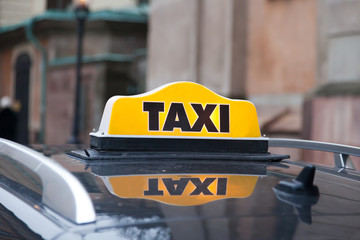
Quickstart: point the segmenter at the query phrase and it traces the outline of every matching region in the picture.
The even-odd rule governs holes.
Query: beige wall
[[[196,21],[197,1],[188,1],[176,0],[172,1],[160,0],[153,0],[151,5],[150,26],[150,31],[148,47],[148,59],[147,90],[151,89],[173,81],[197,81],[196,76],[197,37],[196,30]]]
[[[155,0],[151,2],[150,27],[150,31],[148,49],[149,54],[148,59],[147,89],[152,89],[169,82],[178,81],[193,81],[198,82],[219,93],[228,96],[237,96],[242,95],[241,78],[244,63],[242,55],[244,39],[238,36],[242,33],[246,21],[242,21],[245,14],[239,16],[238,13],[244,13],[244,9],[240,7],[246,2],[244,0],[236,1],[227,0],[223,1],[209,0],[199,1],[192,1],[176,0],[172,1],[162,0]],[[234,21],[235,18],[241,21]]]
[[[265,103],[271,101],[279,97],[277,104],[293,104],[297,105],[301,104],[302,98],[302,94],[313,88],[315,84],[316,70],[316,1],[312,0],[275,1],[255,0],[250,0],[249,5],[248,52],[247,94],[256,100],[260,100]]]
[[[165,83],[173,81],[194,81],[199,82],[223,95],[237,97],[246,96],[265,104],[272,102],[279,104],[291,104],[299,106],[302,100],[302,94],[314,87],[316,75],[316,1],[310,0],[277,1],[259,0],[228,0],[222,1],[210,0],[194,1],[176,0],[172,1],[162,0],[154,0],[151,5],[148,79],[147,89],[152,89]]]
[[[0,27],[8,25],[15,24],[24,20],[32,16],[32,7],[33,1],[31,0],[19,0],[15,1],[9,0],[0,0]]]
[[[359,125],[360,117],[360,69],[359,65],[360,59],[360,1],[348,0],[317,0],[318,26],[317,62],[318,66],[317,77],[317,88],[304,105],[306,125],[307,129],[305,137],[314,140],[327,141],[336,143],[356,146],[360,146],[360,129]],[[310,159],[327,164],[333,164],[333,155],[324,156],[324,153],[317,152],[312,155],[305,155],[305,159]],[[360,169],[359,157],[353,162],[356,169]]]
[[[88,0],[90,8],[94,11],[108,9],[119,9],[123,8],[132,7],[136,6],[137,1],[135,0]]]
[[[45,11],[46,7],[46,1],[44,0],[32,0],[32,5],[31,12],[32,16],[34,16],[40,14]]]
[[[44,0],[0,0],[0,27],[4,26],[9,25],[15,24],[25,20],[36,15],[40,14],[45,11],[46,7],[46,1]]]
[[[270,136],[281,133],[290,133],[292,137],[299,138],[301,133],[302,105],[304,94],[316,86],[317,58],[317,0],[196,0],[192,1],[180,0],[152,0],[150,7],[147,80],[147,90],[151,90],[164,84],[175,81],[194,81],[202,84],[221,95],[234,98],[248,98],[256,105],[259,119],[263,126],[267,126],[266,134]]]
[[[348,0],[335,0],[331,1],[323,0],[318,0],[318,20],[319,24],[318,39],[318,63],[319,67],[318,76],[318,86],[330,82],[335,82],[360,81],[360,70],[359,66],[360,56],[360,1]]]

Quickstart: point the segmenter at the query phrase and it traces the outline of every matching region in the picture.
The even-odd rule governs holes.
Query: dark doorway
[[[16,141],[22,144],[28,144],[28,126],[29,104],[29,88],[30,72],[31,60],[28,54],[24,53],[18,56],[16,60],[15,69],[16,74],[15,89],[15,100],[20,104],[20,108],[18,114],[17,137]]]

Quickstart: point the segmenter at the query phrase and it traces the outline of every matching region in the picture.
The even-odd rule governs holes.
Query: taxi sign
[[[105,107],[99,130],[94,136],[149,136],[153,137],[160,136],[193,137],[243,137],[260,137],[260,133],[255,106],[251,102],[242,100],[233,100],[218,95],[201,85],[193,82],[176,82],[161,87],[147,93],[133,96],[115,96],[109,99]]]
[[[93,148],[101,150],[150,150],[149,145],[154,150],[162,150],[172,148],[176,151],[186,150],[191,151],[200,151],[212,149],[217,149],[220,145],[223,152],[233,149],[245,148],[254,153],[267,153],[267,143],[261,136],[255,107],[251,102],[243,100],[235,100],[223,97],[199,84],[191,82],[175,82],[163,86],[147,93],[131,96],[115,96],[109,99],[105,107],[100,125],[99,130],[90,134],[90,143]],[[253,148],[254,143],[260,147]],[[249,139],[254,141],[249,143]]]

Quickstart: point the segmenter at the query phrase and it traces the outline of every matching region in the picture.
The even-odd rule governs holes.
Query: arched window
[[[30,74],[31,60],[29,54],[23,53],[17,57],[15,65],[15,100],[20,104],[20,108],[18,113],[17,136],[16,141],[23,144],[28,144],[28,129],[29,107],[29,86]]]

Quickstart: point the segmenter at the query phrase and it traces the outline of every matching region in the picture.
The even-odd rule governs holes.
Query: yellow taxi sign
[[[123,198],[128,198],[149,199],[171,205],[184,206],[200,205],[217,200],[231,198],[245,198],[250,196],[254,191],[258,176],[244,175],[220,174],[177,174],[173,175],[139,175],[103,177],[105,184],[112,193],[117,196]]]
[[[175,82],[161,87],[150,92],[133,96],[116,96],[109,99],[105,107],[100,126],[99,131],[90,135],[100,137],[108,136],[107,137],[119,136],[126,137],[134,136],[157,137],[165,136],[178,137],[207,137],[246,138],[261,137],[255,106],[251,102],[242,100],[233,100],[220,96],[203,86],[199,84],[191,82]]]

